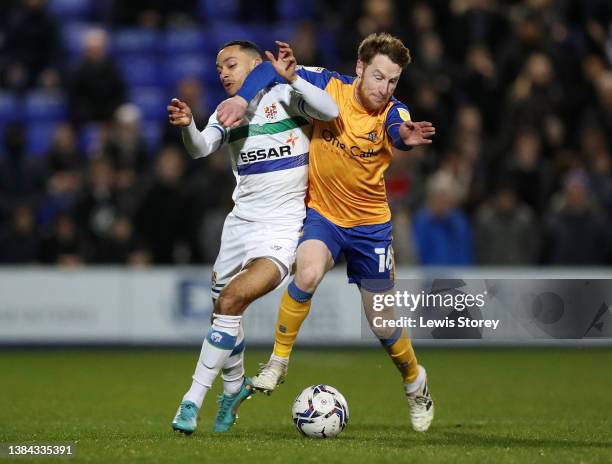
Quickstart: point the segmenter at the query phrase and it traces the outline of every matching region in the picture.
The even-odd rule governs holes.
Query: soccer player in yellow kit
[[[252,381],[256,389],[271,392],[285,376],[291,351],[301,325],[309,312],[312,296],[326,272],[333,268],[341,253],[346,257],[349,282],[357,284],[361,292],[364,308],[368,309],[372,293],[388,292],[394,285],[391,225],[391,215],[386,196],[384,174],[395,152],[430,143],[435,130],[430,122],[412,122],[408,108],[392,97],[402,71],[410,62],[409,51],[400,40],[386,33],[368,35],[359,46],[355,77],[344,76],[321,68],[300,68],[296,74],[326,91],[335,99],[340,111],[339,117],[332,121],[314,121],[309,154],[309,184],[307,196],[307,214],[297,252],[295,277],[283,295],[276,324],[274,351],[269,361]],[[382,344],[401,373],[413,428],[418,431],[427,431],[433,419],[434,405],[428,389],[426,371],[419,365],[405,329],[398,329],[381,339]],[[263,63],[251,72],[237,96],[225,101],[218,109],[219,123],[228,126],[238,123],[255,94],[280,78],[269,63]],[[281,51],[290,52],[288,44],[278,43]]]

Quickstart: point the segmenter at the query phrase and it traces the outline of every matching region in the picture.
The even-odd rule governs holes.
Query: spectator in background
[[[14,209],[15,205],[25,202],[31,204],[35,204],[43,194],[46,180],[44,170],[40,164],[27,157],[26,148],[26,130],[21,124],[13,124],[6,127],[4,134],[4,143],[5,151],[4,156],[0,158],[0,219],[6,214]]]
[[[493,0],[451,0],[449,6],[450,15],[447,27],[442,30],[445,34],[445,41],[449,46],[449,56],[451,60],[458,63],[462,61],[468,49],[478,43],[488,48],[497,48],[508,35],[508,28],[503,13],[501,2]]]
[[[82,172],[86,165],[84,157],[79,150],[74,130],[69,124],[63,123],[58,126],[53,135],[51,147],[46,156],[50,176],[60,172],[68,172],[72,173],[80,178]]]
[[[83,58],[77,65],[70,75],[68,87],[70,110],[73,121],[78,125],[90,122],[107,122],[111,121],[115,111],[125,100],[125,88],[123,80],[112,59],[108,54],[108,38],[106,32],[101,29],[92,29],[87,32],[84,39]]]
[[[222,148],[214,156],[193,160],[189,163],[203,164],[202,175],[189,183],[189,198],[193,198],[191,212],[188,217],[192,226],[188,227],[189,233],[189,239],[196,254],[206,262],[214,262],[219,250],[221,233],[226,216],[233,208],[232,194],[236,183],[230,164],[230,158],[227,146]]]
[[[519,130],[514,140],[514,148],[500,176],[500,180],[507,179],[515,186],[519,198],[538,213],[542,213],[546,208],[551,190],[552,173],[548,164],[541,156],[541,139],[537,132],[529,128]]]
[[[71,267],[78,266],[84,263],[84,257],[90,255],[80,235],[78,228],[73,219],[70,215],[62,213],[55,218],[53,226],[43,237],[39,251],[39,261],[45,264],[54,264]]]
[[[393,236],[394,240],[393,245],[393,255],[396,264],[403,265],[412,265],[416,264],[416,253],[414,247],[415,245],[412,233],[412,229],[411,218],[409,210],[405,208],[393,210],[392,218]]]
[[[423,265],[463,266],[473,264],[471,229],[468,217],[456,207],[459,197],[458,189],[449,173],[441,171],[430,178],[427,187],[426,206],[415,214],[413,224],[413,231],[419,263]]]
[[[294,36],[292,37],[291,41],[295,57],[300,64],[306,66],[323,66],[325,62],[320,52],[319,37],[317,28],[313,22],[304,21],[298,25]]]
[[[189,262],[190,258],[181,246],[184,244],[185,232],[184,222],[186,218],[185,210],[189,208],[188,200],[184,194],[182,181],[185,167],[185,156],[175,146],[168,146],[162,150],[155,164],[155,178],[153,184],[148,190],[136,213],[136,224],[137,232],[145,242],[152,255],[153,264],[173,264],[179,262]]]
[[[483,45],[475,45],[467,50],[462,76],[460,78],[463,89],[468,100],[473,104],[477,106],[484,119],[486,131],[491,134],[497,130],[499,122],[498,106],[501,96],[499,86],[499,82],[496,65],[489,50]]]
[[[612,220],[612,174],[610,153],[604,149],[595,153],[590,159],[590,172],[591,188],[594,196],[599,204],[604,208],[608,221]]]
[[[99,158],[92,161],[89,171],[88,181],[75,207],[75,217],[78,227],[84,234],[84,238],[95,251],[102,241],[110,235],[115,218],[119,215],[119,209],[117,204],[116,183],[116,173],[110,161],[105,158]]]
[[[477,263],[485,265],[535,265],[540,255],[540,236],[533,211],[525,204],[519,202],[513,189],[508,186],[503,186],[497,192],[493,199],[482,206],[476,215],[475,236]]]
[[[58,48],[59,44],[57,26],[53,18],[45,11],[45,0],[21,0],[19,5],[8,11],[2,33],[4,40],[3,47],[0,43],[0,86],[21,90],[35,86],[42,72],[58,65]]]
[[[608,140],[608,146],[612,146],[612,71],[608,71],[600,76],[597,82],[598,102],[595,112],[598,123],[603,128]]]
[[[76,202],[83,180],[83,171],[85,167],[85,163],[78,150],[74,132],[69,124],[61,124],[54,133],[51,147],[46,157],[47,177],[47,186],[46,191],[38,205],[37,217],[39,225],[46,227],[53,223],[55,216],[61,213],[70,213]]]
[[[513,84],[510,97],[508,112],[513,121],[510,126],[515,127],[519,124],[528,125],[539,130],[539,132],[544,132],[544,123],[551,114],[560,114],[563,97],[563,91],[555,80],[551,60],[547,55],[540,53],[534,53],[528,57],[527,61],[522,71]]]
[[[115,113],[111,131],[103,147],[103,152],[107,158],[112,164],[117,174],[119,183],[127,186],[133,183],[137,174],[141,174],[145,172],[149,164],[149,159],[146,148],[141,129],[142,129],[141,123],[142,117],[140,109],[132,103],[126,103],[118,107]]]
[[[38,240],[32,211],[30,207],[25,205],[20,205],[14,210],[10,223],[4,230],[0,229],[0,263],[9,264],[19,264],[32,263],[36,261],[37,254]]]
[[[141,112],[139,108],[129,102],[120,106],[116,111],[113,125],[111,126],[103,144],[102,151],[104,158],[110,162],[115,173],[114,191],[116,205],[122,213],[132,216],[136,210],[143,194],[143,186],[146,182],[149,173],[152,156],[149,155],[142,133]]]
[[[127,264],[136,258],[136,254],[140,251],[135,237],[131,220],[125,216],[116,216],[111,227],[109,234],[101,239],[96,249],[94,259],[95,263],[102,264]]]
[[[605,216],[593,199],[589,190],[588,179],[584,171],[574,170],[567,175],[560,197],[554,202],[551,213],[546,222],[546,229],[544,242],[546,246],[546,262],[555,265],[601,265],[610,263],[610,239],[609,224]]]
[[[210,115],[208,111],[208,105],[207,96],[204,88],[198,79],[192,77],[188,77],[181,80],[177,87],[177,98],[186,103],[192,108],[192,112],[196,127],[204,127],[207,125]],[[163,145],[173,144],[182,149],[183,146],[180,129],[170,125],[166,125],[166,130],[163,136]]]
[[[128,1],[113,1],[111,16],[114,24],[122,26],[138,26],[146,28],[157,28],[163,25],[192,23],[197,14],[197,0],[132,0]]]
[[[527,59],[527,57],[534,53],[538,53],[547,52],[546,45],[547,30],[540,16],[524,8],[517,8],[511,18],[512,22],[513,35],[508,34],[506,39],[499,45],[497,59],[500,83],[503,88],[509,88],[517,78]]]

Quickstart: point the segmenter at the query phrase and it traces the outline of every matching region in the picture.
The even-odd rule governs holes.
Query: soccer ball
[[[343,395],[336,389],[327,385],[320,384],[311,386],[303,390],[296,398],[293,404],[292,411],[292,415],[295,426],[304,436],[319,438],[329,438],[337,436],[345,427],[348,422],[349,414],[348,405]]]

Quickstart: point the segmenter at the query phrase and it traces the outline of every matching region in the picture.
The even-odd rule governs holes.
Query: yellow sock
[[[411,383],[415,381],[418,375],[418,364],[416,356],[407,333],[404,329],[397,340],[388,346],[382,341],[383,345],[402,376],[404,383]]]
[[[287,358],[289,357],[301,325],[306,318],[309,312],[311,304],[310,298],[302,302],[296,301],[289,293],[289,289],[286,289],[282,297],[275,329],[275,341],[273,354],[280,357]],[[297,288],[293,283],[290,286]]]

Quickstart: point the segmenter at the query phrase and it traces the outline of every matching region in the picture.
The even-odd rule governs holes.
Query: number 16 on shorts
[[[378,270],[381,274],[388,270],[392,271],[394,262],[393,255],[393,250],[390,245],[387,249],[381,247],[379,248],[374,248],[374,252],[378,255],[378,261],[379,265]]]

